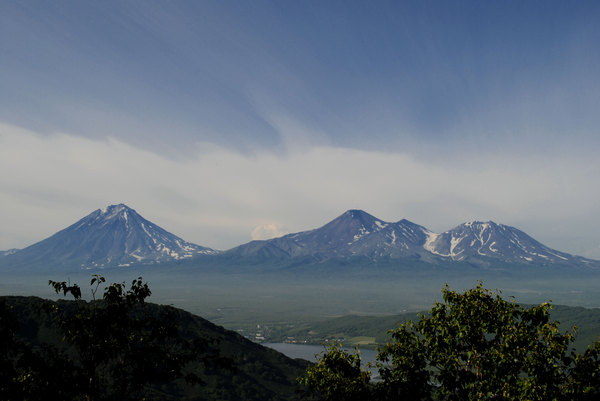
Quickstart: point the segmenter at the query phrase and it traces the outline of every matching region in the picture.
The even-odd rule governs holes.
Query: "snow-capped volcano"
[[[404,257],[415,256],[419,254],[427,237],[428,230],[405,219],[395,223],[382,221],[361,210],[349,210],[344,213],[322,227],[313,230],[292,234],[266,241],[253,241],[235,248],[226,253],[233,255],[290,258],[302,257],[320,261],[336,258],[344,258],[358,256],[365,256],[375,260],[381,257]]]
[[[145,219],[134,210],[123,204],[119,204],[96,210],[76,223],[44,240],[32,245],[9,256],[13,262],[30,265],[40,265],[45,264],[55,266],[59,265],[72,266],[76,265],[82,268],[128,266],[135,264],[150,264],[188,259],[200,254],[208,255],[217,253],[217,251],[187,242]]]
[[[361,210],[349,210],[320,228],[263,241],[253,241],[230,250],[225,253],[234,258],[238,257],[243,258],[252,257],[264,260],[301,258],[306,261],[321,262],[334,259],[359,257],[376,263],[380,260],[417,260],[428,263],[442,263],[465,262],[470,264],[491,267],[509,264],[548,266],[563,266],[600,268],[600,262],[554,250],[540,243],[516,228],[491,222],[471,222],[462,224],[439,235],[421,226],[404,219],[394,223],[383,221]]]
[[[495,223],[491,221],[485,222],[474,221],[465,223],[441,234],[430,234],[424,246],[429,251],[437,255],[457,261],[470,260],[468,261],[499,260],[504,262],[513,263],[539,264],[544,265],[550,264],[585,263],[586,259],[578,257],[552,249],[542,244],[523,232],[513,227]]]
[[[505,268],[509,265],[600,269],[600,262],[551,249],[516,228],[492,222],[468,222],[440,234],[404,219],[397,222],[385,222],[361,210],[348,210],[322,227],[267,240],[253,241],[223,252],[190,243],[168,232],[140,216],[135,210],[121,204],[97,210],[69,227],[42,241],[28,247],[0,257],[1,265],[17,267],[56,267],[99,268],[175,262],[201,256],[219,256],[208,261],[213,265],[227,264],[231,266],[264,265],[297,266],[332,261],[341,263],[409,265],[414,262],[443,266],[463,264],[488,268]]]

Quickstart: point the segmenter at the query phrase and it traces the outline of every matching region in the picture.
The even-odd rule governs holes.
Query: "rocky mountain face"
[[[600,268],[600,262],[554,250],[540,243],[516,228],[491,222],[471,222],[462,224],[446,232],[438,234],[407,220],[401,220],[394,223],[382,221],[361,210],[350,210],[318,229],[292,234],[269,240],[253,241],[225,252],[232,257],[247,258],[251,257],[268,259],[272,258],[287,259],[302,258],[316,262],[321,262],[334,259],[358,257],[366,258],[375,263],[383,258],[387,261],[398,259],[415,260],[430,263],[442,263],[463,262],[475,265],[491,266],[497,263],[545,266],[566,266]]]
[[[83,268],[123,267],[135,264],[150,264],[171,262],[188,259],[200,255],[211,255],[217,253],[217,251],[187,242],[145,219],[134,210],[122,204],[96,210],[74,224],[44,240],[4,257],[9,265],[21,265],[76,266]]]

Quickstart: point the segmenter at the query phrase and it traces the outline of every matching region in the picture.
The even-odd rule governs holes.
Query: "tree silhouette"
[[[63,339],[75,352],[73,369],[78,372],[78,380],[71,385],[74,391],[80,394],[87,400],[112,400],[147,399],[158,395],[156,384],[165,383],[181,377],[193,384],[203,383],[200,376],[189,368],[192,362],[199,362],[205,365],[227,363],[207,341],[199,338],[185,339],[180,335],[177,325],[177,312],[174,308],[164,307],[159,308],[144,301],[152,293],[141,277],[133,281],[128,289],[125,283],[114,283],[106,287],[101,298],[96,299],[100,287],[106,279],[99,275],[93,275],[90,283],[93,299],[89,302],[82,300],[80,287],[66,282],[48,281],[57,293],[74,296],[76,303],[53,304],[50,312],[63,333]]]

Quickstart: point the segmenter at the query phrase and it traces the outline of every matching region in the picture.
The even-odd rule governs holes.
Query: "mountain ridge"
[[[315,264],[355,262],[361,264],[398,264],[423,263],[432,265],[466,263],[473,266],[488,268],[500,265],[539,266],[600,269],[600,261],[576,256],[547,247],[519,229],[490,221],[485,222],[477,221],[466,222],[439,234],[406,219],[388,223],[360,209],[350,209],[320,227],[265,240],[255,240],[224,251],[220,251],[187,242],[144,218],[123,203],[96,210],[70,226],[45,239],[21,250],[0,252],[0,262],[14,266],[36,266],[51,264],[74,266],[83,269],[155,264],[190,263],[228,264],[238,266],[262,264],[299,266]]]
[[[348,210],[330,222],[319,228],[287,235],[269,240],[253,241],[225,251],[225,255],[242,258],[274,256],[291,259],[300,257],[319,263],[340,258],[366,257],[374,263],[381,259],[403,261],[411,260],[433,264],[463,262],[482,267],[490,267],[496,264],[507,264],[588,268],[600,268],[600,261],[576,256],[547,247],[517,228],[489,221],[485,222],[474,221],[461,224],[447,231],[438,234],[424,227],[404,219],[394,222],[385,222],[361,210]]]

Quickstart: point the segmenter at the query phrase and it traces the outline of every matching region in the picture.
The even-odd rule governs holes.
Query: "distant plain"
[[[349,315],[390,317],[402,314],[426,311],[437,301],[441,301],[441,290],[445,284],[456,290],[472,288],[481,280],[485,288],[499,291],[504,298],[525,304],[548,302],[553,304],[596,308],[600,307],[600,289],[596,286],[600,273],[550,274],[542,269],[509,273],[489,271],[470,272],[429,269],[417,271],[398,268],[350,267],[308,268],[303,270],[285,269],[265,271],[257,268],[236,269],[187,265],[183,266],[148,266],[137,268],[71,271],[25,272],[4,273],[0,285],[0,295],[32,295],[54,299],[63,297],[54,293],[47,283],[49,279],[77,283],[82,287],[84,296],[90,297],[89,282],[92,274],[101,274],[110,282],[128,282],[140,276],[148,282],[152,291],[151,302],[171,305],[184,309],[225,327],[252,336],[257,326],[270,328],[275,336],[295,327],[306,327],[335,318]]]

